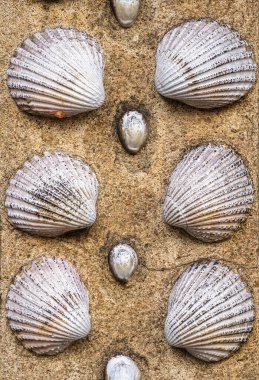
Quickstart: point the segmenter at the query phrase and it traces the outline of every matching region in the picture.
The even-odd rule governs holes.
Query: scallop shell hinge
[[[140,372],[137,366],[133,360],[128,357],[120,355],[113,357],[108,363],[106,369],[105,376],[105,380],[140,380],[141,376]]]
[[[96,109],[103,104],[105,97],[103,82],[104,72],[103,54],[96,40],[85,33],[72,29],[57,28],[53,29],[47,29],[36,33],[31,37],[26,39],[23,43],[21,47],[17,49],[11,60],[10,66],[7,72],[8,78],[8,85],[11,95],[19,107],[23,110],[33,114],[63,118]]]
[[[165,335],[166,339],[170,345],[184,349],[194,356],[202,360],[209,362],[215,362],[229,357],[232,353],[240,348],[241,344],[247,340],[253,327],[253,321],[255,317],[253,299],[245,283],[241,280],[240,276],[227,267],[216,261],[203,260],[199,262],[194,263],[187,268],[178,279],[172,289],[169,300],[168,314],[165,324]]]
[[[30,265],[23,267],[21,271],[16,277],[8,292],[6,308],[10,326],[25,348],[33,351],[38,354],[53,355],[62,351],[75,341],[85,337],[90,333],[91,325],[89,311],[89,301],[88,292],[75,268],[68,262],[62,259],[45,256],[37,261],[32,261]]]
[[[189,20],[175,27],[166,34],[159,44],[157,51],[156,60],[157,64],[155,78],[155,85],[158,92],[162,95],[168,98],[180,101],[194,107],[207,109],[221,107],[236,101],[247,93],[253,85],[256,79],[256,64],[253,58],[252,52],[248,50],[246,41],[242,40],[239,33],[232,31],[228,25],[222,25],[216,21],[208,19],[202,19],[200,20]]]
[[[248,171],[242,159],[233,150],[222,145],[216,145],[208,144],[198,146],[187,153],[177,166],[170,177],[168,190],[164,205],[164,219],[169,225],[182,228],[196,238],[208,242],[214,242],[226,239],[232,235],[233,231],[239,229],[241,223],[246,220],[253,201],[253,185]]]
[[[89,227],[95,222],[96,216],[96,203],[98,195],[98,181],[94,173],[89,166],[84,163],[78,158],[74,158],[68,154],[59,152],[53,153],[45,152],[43,156],[34,156],[30,162],[26,162],[22,168],[18,170],[11,180],[7,190],[5,204],[10,222],[16,227],[26,232],[43,236],[55,237],[71,231]]]

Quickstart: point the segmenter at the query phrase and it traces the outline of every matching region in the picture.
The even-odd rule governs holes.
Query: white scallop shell
[[[106,369],[106,375],[105,379],[108,380],[140,380],[141,376],[140,372],[137,366],[133,360],[128,357],[120,355],[117,356],[112,358],[108,363]]]
[[[253,322],[255,315],[252,297],[245,284],[237,273],[235,273],[226,266],[221,265],[219,262],[206,260],[194,263],[185,270],[174,285],[170,295],[168,313],[165,325],[165,337],[170,345],[184,349],[197,358],[210,362],[217,361],[228,357],[233,352],[239,349],[240,345],[247,340],[253,327]]]
[[[103,55],[99,45],[94,38],[92,38],[85,33],[72,29],[55,28],[57,29],[46,29],[41,32],[37,32],[31,37],[26,39],[11,60],[10,67],[7,72],[8,76],[8,86],[10,89],[11,95],[21,109],[30,113],[62,118],[93,110],[99,107],[103,104],[105,96],[103,83],[104,71]]]
[[[175,27],[164,36],[158,47],[156,59],[157,63],[155,78],[155,85],[159,93],[163,96],[183,102],[194,107],[207,109],[220,107],[231,103],[244,96],[253,85],[256,79],[256,65],[253,59],[253,54],[248,50],[246,41],[242,40],[239,33],[233,32],[228,25],[221,25],[219,22],[207,19],[187,21]]]
[[[233,150],[222,145],[216,145],[209,144],[198,146],[185,155],[173,172],[170,178],[168,190],[164,205],[164,219],[169,225],[182,228],[196,238],[208,242],[213,242],[223,240],[231,236],[233,232],[240,227],[241,222],[245,221],[251,208],[251,204],[253,201],[253,189],[252,182],[247,169],[242,159]]]
[[[15,281],[10,287],[6,306],[7,310],[7,317],[9,320],[11,328],[22,343],[24,347],[33,351],[38,354],[54,355],[62,351],[72,343],[77,340],[85,337],[90,333],[91,325],[89,311],[89,301],[88,292],[75,268],[68,262],[62,259],[47,256],[43,256],[39,261],[32,261],[30,265],[23,267],[20,273],[15,277]]]
[[[136,253],[134,249],[130,246],[126,244],[118,244],[112,249],[109,255],[109,264],[112,272],[115,277],[118,281],[125,282],[129,281],[129,280],[134,273],[137,268],[138,264],[138,258]]]
[[[125,148],[128,152],[134,154],[138,153],[145,143],[148,135],[147,125],[143,116],[140,112],[133,110],[135,111],[129,111],[124,114],[120,123],[118,126],[118,134],[121,142]]]
[[[111,0],[112,7],[114,11],[116,17],[121,26],[126,27],[126,28],[132,26],[136,19],[139,13],[140,4],[140,0]]]
[[[17,172],[11,180],[7,191],[5,204],[10,222],[16,227],[31,234],[53,237],[58,236],[70,231],[86,228],[91,226],[94,222],[96,218],[96,202],[98,194],[98,181],[94,173],[89,166],[84,163],[78,158],[74,158],[68,154],[59,152],[53,153],[45,152],[43,156],[34,156],[30,162],[25,162],[24,166]]]

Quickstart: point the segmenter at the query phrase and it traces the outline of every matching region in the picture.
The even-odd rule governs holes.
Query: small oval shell
[[[138,153],[145,143],[148,135],[148,131],[147,126],[145,120],[143,116],[140,112],[136,111],[129,111],[124,114],[118,128],[118,134],[121,142],[124,147],[129,153],[134,154]]]
[[[128,357],[119,355],[117,356],[112,358],[108,363],[106,369],[106,375],[105,380],[139,380],[141,379],[141,375],[139,370],[137,366],[133,360]]]
[[[126,28],[132,26],[136,19],[139,13],[140,4],[140,0],[111,0],[111,4],[114,11],[116,17],[121,26]]]
[[[182,228],[196,238],[208,242],[214,242],[226,239],[232,235],[233,231],[239,229],[241,222],[245,221],[251,208],[251,204],[253,201],[253,188],[251,179],[248,171],[242,159],[233,150],[222,145],[215,146],[209,144],[198,146],[185,155],[173,172],[170,178],[168,190],[164,205],[164,219],[169,225]]]
[[[137,268],[138,264],[138,258],[136,253],[133,248],[126,244],[118,244],[110,251],[109,256],[109,262],[110,268],[114,276],[118,281],[123,282],[127,282],[132,276]]]
[[[34,156],[30,162],[26,162],[22,168],[18,171],[11,180],[7,190],[5,204],[10,222],[16,227],[28,233],[52,237],[58,236],[70,231],[86,228],[91,226],[94,222],[96,218],[96,202],[98,194],[98,182],[96,176],[89,166],[84,163],[78,158],[74,158],[69,154],[57,152],[53,153],[45,152],[42,157]]]
[[[256,79],[256,65],[253,59],[253,54],[248,50],[246,41],[242,40],[239,34],[232,31],[228,25],[221,25],[219,22],[207,19],[187,21],[175,27],[165,35],[159,44],[156,57],[157,64],[155,78],[155,85],[159,93],[166,97],[180,101],[197,108],[203,108],[207,109],[221,107],[236,101],[247,93],[251,88]]]
[[[90,333],[91,325],[89,311],[89,301],[88,292],[75,268],[68,262],[62,259],[46,256],[37,261],[32,261],[30,265],[23,267],[21,271],[15,278],[14,282],[10,287],[6,307],[11,329],[12,329],[25,348],[33,351],[38,354],[53,355],[62,351],[72,343],[77,340],[85,337]]]
[[[21,109],[30,113],[63,118],[96,109],[103,104],[105,97],[103,82],[104,72],[104,67],[102,51],[96,40],[85,33],[72,29],[55,28],[57,29],[46,29],[40,32],[35,33],[32,37],[26,39],[12,58],[8,72],[8,85],[11,95]]]
[[[170,345],[184,349],[197,358],[210,362],[214,362],[227,358],[233,352],[239,349],[241,344],[247,340],[253,327],[254,313],[254,306],[252,297],[245,284],[237,273],[215,261],[203,261],[190,265],[182,274],[174,285],[170,295],[167,319],[165,325],[165,337]]]

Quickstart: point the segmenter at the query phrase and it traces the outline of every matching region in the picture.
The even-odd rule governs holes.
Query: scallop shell
[[[251,208],[251,204],[253,201],[253,189],[252,182],[247,169],[242,159],[233,150],[222,145],[213,146],[210,144],[198,146],[185,155],[171,175],[167,194],[164,205],[164,219],[169,225],[182,228],[196,238],[208,242],[214,242],[226,239],[232,235],[233,231],[237,230],[240,226],[241,222],[245,221]]]
[[[30,162],[26,162],[22,168],[14,176],[10,182],[7,192],[5,204],[10,222],[16,227],[28,233],[52,237],[58,236],[70,231],[81,229],[89,227],[95,222],[96,216],[96,202],[98,194],[98,182],[96,176],[89,166],[84,163],[78,158],[73,158],[70,154],[60,152],[52,153],[45,152],[42,157],[34,156]]]
[[[252,321],[255,317],[252,297],[245,283],[241,280],[240,276],[227,267],[216,261],[207,261],[203,261],[194,263],[187,268],[178,279],[173,288],[170,295],[168,313],[165,325],[165,337],[170,345],[184,349],[197,358],[210,362],[218,361],[229,357],[231,353],[239,349],[241,344],[247,340],[253,327]]]
[[[41,32],[37,32],[31,37],[26,39],[11,60],[10,67],[7,72],[8,76],[8,86],[10,89],[11,95],[21,109],[30,113],[61,118],[67,117],[96,109],[103,104],[105,97],[103,82],[104,74],[104,67],[102,51],[95,39],[90,37],[86,33],[71,29],[55,28],[57,29],[46,29]]]
[[[124,114],[120,123],[118,126],[118,134],[121,142],[124,147],[129,153],[134,154],[138,153],[145,143],[148,135],[147,125],[143,116],[140,112],[136,111],[129,111]]]
[[[62,351],[75,341],[85,337],[90,333],[91,325],[89,311],[89,301],[88,292],[75,268],[68,262],[62,259],[47,256],[43,256],[39,261],[32,261],[30,265],[23,267],[20,273],[15,277],[15,281],[10,287],[6,307],[11,329],[12,329],[25,348],[33,351],[38,354],[53,355]]]
[[[111,4],[114,11],[116,17],[121,26],[127,28],[127,27],[131,27],[135,21],[139,13],[140,4],[140,0],[111,0]]]
[[[128,282],[131,277],[134,273],[137,268],[138,264],[138,258],[136,253],[133,248],[126,244],[118,244],[112,249],[109,255],[109,264],[112,272],[114,276],[118,281],[123,282]]]
[[[106,368],[106,375],[105,379],[108,380],[140,380],[141,376],[140,372],[137,366],[133,360],[128,357],[119,355],[110,359]]]
[[[168,98],[177,100],[197,108],[203,108],[207,109],[221,107],[236,101],[247,93],[251,88],[256,79],[256,65],[253,59],[253,54],[247,49],[247,42],[241,39],[239,33],[233,32],[228,25],[221,25],[219,22],[207,19],[187,21],[175,27],[165,35],[159,44],[156,57],[157,63],[155,78],[155,85],[159,93]]]

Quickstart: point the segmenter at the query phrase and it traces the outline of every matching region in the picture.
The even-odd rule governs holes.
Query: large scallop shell
[[[241,222],[245,221],[250,210],[253,199],[253,188],[249,173],[242,159],[233,150],[222,145],[216,145],[208,144],[198,146],[185,155],[171,175],[167,194],[164,205],[164,218],[166,222],[172,226],[183,228],[191,235],[198,239],[208,242],[213,242],[223,240],[231,236],[233,232],[240,227]]]
[[[111,4],[114,11],[116,17],[121,26],[127,28],[132,26],[136,19],[139,13],[140,4],[140,0],[111,0]]]
[[[133,360],[128,357],[120,355],[113,357],[108,363],[106,369],[106,375],[105,379],[108,380],[140,380],[141,376],[140,372],[137,366]]]
[[[53,153],[45,152],[43,156],[34,156],[31,161],[25,163],[22,169],[18,170],[12,179],[8,188],[5,203],[10,221],[14,226],[32,234],[53,237],[58,236],[70,231],[86,228],[91,226],[94,222],[96,218],[96,202],[98,194],[98,181],[94,173],[89,166],[84,163],[78,158],[74,158],[69,154],[57,152]]]
[[[23,267],[21,271],[15,278],[14,283],[10,286],[6,308],[11,329],[15,332],[17,337],[22,343],[24,347],[33,351],[38,354],[54,355],[62,351],[72,343],[77,340],[85,337],[90,333],[91,325],[89,311],[89,301],[88,292],[75,268],[68,262],[62,259],[45,256],[37,261],[32,261],[30,265]]]
[[[247,340],[253,327],[252,322],[255,316],[252,297],[245,284],[241,279],[239,275],[216,261],[204,261],[191,264],[182,274],[174,285],[170,295],[168,313],[165,325],[165,337],[170,345],[184,349],[197,358],[210,362],[214,362],[228,357],[233,352],[239,349],[240,345]]]
[[[181,101],[194,107],[207,109],[220,107],[231,103],[244,96],[253,85],[256,79],[256,65],[253,59],[253,54],[248,50],[246,41],[242,40],[239,33],[233,32],[228,25],[221,25],[219,22],[207,19],[187,21],[175,27],[164,36],[158,47],[156,59],[157,63],[155,78],[155,84],[158,92],[162,95],[169,98]]]
[[[8,71],[8,86],[10,89],[11,95],[21,109],[30,113],[62,118],[93,110],[99,107],[103,104],[105,96],[103,83],[104,71],[104,66],[102,52],[96,40],[85,33],[72,29],[55,28],[57,29],[46,29],[41,32],[37,32],[31,37],[26,39],[23,43],[21,47],[17,49],[15,54],[11,61]]]

